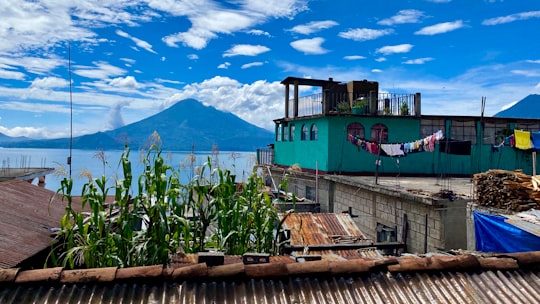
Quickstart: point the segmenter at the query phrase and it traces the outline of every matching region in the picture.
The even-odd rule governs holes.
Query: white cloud
[[[350,55],[348,56],[344,56],[344,59],[349,60],[358,60],[367,58],[365,56],[357,55]]]
[[[187,55],[187,58],[191,60],[198,60],[199,58],[199,56],[195,54],[191,54]]]
[[[134,37],[127,33],[121,30],[116,30],[116,34],[122,37],[129,39],[134,42],[137,46],[146,50],[147,51],[152,53],[157,54],[152,48],[152,45],[149,43],[145,41],[138,38]]]
[[[262,62],[253,62],[251,63],[245,64],[241,66],[241,69],[247,69],[252,67],[261,66],[265,64]]]
[[[380,48],[376,50],[376,53],[381,53],[385,55],[387,55],[397,53],[406,53],[410,51],[412,49],[413,45],[409,44],[399,44],[401,45],[385,46]]]
[[[139,88],[141,86],[133,76],[127,76],[123,78],[122,77],[116,78],[113,79],[109,81],[109,85],[120,88],[135,89]]]
[[[350,29],[345,32],[340,32],[338,35],[343,38],[352,40],[357,41],[364,41],[376,39],[383,36],[388,35],[393,33],[395,31],[392,29],[388,29],[380,30],[364,28],[359,28],[355,29]]]
[[[411,59],[403,62],[405,64],[418,65],[423,64],[425,63],[433,60],[433,58],[426,57],[426,58]]]
[[[20,67],[31,73],[40,75],[45,74],[64,64],[67,65],[67,60],[56,58],[53,56],[45,58],[25,56],[16,57],[14,56],[7,56],[3,55],[5,56],[0,56],[0,68],[2,67],[10,69],[15,69],[15,67]]]
[[[377,62],[384,62],[388,60],[384,57],[379,57],[374,60]]]
[[[240,31],[245,31],[258,24],[264,23],[270,18],[288,18],[292,17],[298,13],[307,9],[306,0],[292,0],[270,1],[248,0],[240,2],[230,2],[226,7],[218,2],[208,1],[200,1],[196,3],[188,1],[184,2],[162,1],[154,0],[149,3],[150,6],[176,16],[186,16],[193,25],[185,32],[180,32],[169,35],[162,39],[169,47],[178,47],[178,43],[197,49],[202,49],[206,47],[209,41],[218,37],[218,34],[231,34]],[[240,6],[234,7],[235,4]]]
[[[290,31],[302,34],[307,35],[318,32],[322,30],[330,28],[339,25],[337,22],[330,20],[327,20],[323,21],[313,21],[306,24],[294,26]]]
[[[33,80],[30,86],[30,87],[35,88],[41,88],[45,89],[50,88],[61,88],[68,87],[70,82],[62,78],[54,77],[45,77],[43,78],[37,78]]]
[[[324,43],[325,39],[320,37],[314,37],[316,38],[296,40],[290,43],[291,46],[295,49],[306,54],[324,54],[328,52],[328,50],[327,50],[322,47],[322,43]]]
[[[380,69],[372,69],[371,72],[374,73],[381,73],[384,72]]]
[[[264,36],[271,37],[271,36],[268,32],[260,30],[252,29],[253,30],[248,30],[246,33],[257,36]]]
[[[0,78],[4,79],[23,80],[24,80],[26,75],[25,74],[21,72],[8,70],[2,69],[0,69]]]
[[[482,22],[483,25],[496,25],[508,23],[512,22],[517,21],[527,20],[533,18],[540,18],[540,11],[527,11],[529,12],[525,12],[498,17],[487,19]]]
[[[517,75],[519,75],[527,77],[540,77],[540,71],[534,70],[511,70],[510,73]]]
[[[109,78],[113,76],[119,76],[125,74],[127,71],[121,68],[112,65],[106,62],[101,61],[92,63],[96,66],[75,66],[73,72],[78,75],[84,77],[96,79],[105,79]]]
[[[160,83],[164,83],[179,84],[183,84],[183,82],[175,80],[171,80],[167,79],[158,78],[154,80]]]
[[[243,56],[256,56],[262,53],[264,53],[270,51],[268,47],[260,45],[259,45],[238,44],[240,45],[235,45],[224,53],[222,57],[230,57],[242,55]]]
[[[232,65],[231,64],[230,62],[225,62],[223,63],[217,66],[219,67],[216,68],[223,69],[228,69],[228,67]]]
[[[400,11],[395,15],[389,18],[385,19],[379,21],[378,24],[382,25],[386,25],[389,26],[397,24],[416,23],[420,22],[421,17],[425,16],[424,15],[422,11],[411,9],[407,9],[409,10],[402,10]]]
[[[114,105],[114,106],[110,108],[108,115],[108,119],[106,123],[106,127],[104,128],[111,130],[119,128],[124,126],[125,125],[124,120],[121,111],[123,110],[121,109],[130,104],[127,102],[119,102]]]
[[[263,80],[259,80],[252,83],[241,83],[234,79],[220,76],[217,76],[199,83],[193,83],[186,86],[181,91],[166,100],[170,104],[188,98],[193,98],[204,102],[215,107],[219,110],[233,113],[243,119],[255,125],[271,130],[273,130],[273,121],[267,117],[279,117],[283,115],[283,86],[278,81],[274,82],[268,82]]]
[[[414,33],[417,35],[433,35],[450,32],[464,27],[465,26],[462,21],[463,20],[456,20],[458,21],[450,22],[446,22],[433,25],[425,27]]]

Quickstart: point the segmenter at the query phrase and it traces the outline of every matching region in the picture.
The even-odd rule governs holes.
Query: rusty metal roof
[[[67,270],[57,268],[34,270],[0,269],[0,303],[208,303],[439,303],[540,303],[540,252],[528,252],[501,255],[483,256],[468,254],[453,256],[442,256],[386,258],[382,260],[362,259],[343,261],[315,261],[300,263],[285,263],[278,261],[265,264],[247,265],[240,263],[208,267],[203,262],[176,268],[164,268],[160,265],[119,269],[114,267],[97,269]]]
[[[56,193],[51,191],[24,181],[18,180],[0,182],[0,226],[0,268],[9,268],[14,267],[21,262],[47,248],[51,246],[51,228],[59,227],[60,220],[65,212],[65,207],[59,196],[53,203],[49,205],[49,201]]]
[[[282,216],[287,216],[282,226],[290,232],[290,245],[311,245],[336,244],[369,243],[371,242],[358,228],[348,213],[290,213]]]

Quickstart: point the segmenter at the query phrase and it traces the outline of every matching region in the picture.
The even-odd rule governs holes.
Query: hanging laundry
[[[401,156],[405,155],[404,151],[402,149],[402,144],[381,144],[381,149],[389,156]]]
[[[540,150],[540,132],[531,132],[531,136],[533,148],[536,150]]]
[[[397,156],[405,156],[410,153],[414,153],[428,151],[433,152],[434,150],[435,144],[444,138],[442,130],[438,130],[438,131],[422,139],[419,139],[411,142],[401,143],[380,144],[376,142],[367,141],[363,139],[359,138],[355,135],[349,134],[347,136],[348,141],[355,145],[372,154],[383,156],[388,156],[392,157]]]
[[[531,140],[531,133],[528,131],[514,130],[515,143],[515,147],[519,149],[526,150],[533,148],[533,146]]]

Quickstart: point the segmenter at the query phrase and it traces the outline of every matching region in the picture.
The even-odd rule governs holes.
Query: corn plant
[[[174,254],[196,252],[215,247],[229,254],[241,254],[247,252],[276,252],[275,236],[279,230],[277,211],[268,195],[264,191],[264,182],[254,172],[239,190],[233,174],[228,170],[213,167],[211,158],[196,171],[196,175],[186,184],[180,183],[180,172],[167,164],[158,145],[152,144],[143,158],[144,171],[136,180],[137,193],[133,194],[132,183],[134,179],[129,158],[130,150],[126,145],[119,164],[123,172],[123,178],[117,180],[113,186],[107,187],[107,177],[93,178],[87,173],[88,181],[83,187],[81,198],[82,207],[90,212],[77,212],[72,207],[73,202],[71,178],[65,178],[57,192],[62,194],[62,200],[66,202],[66,212],[61,221],[60,228],[49,256],[48,265],[61,265],[66,268],[119,266],[123,267],[144,265],[167,264]],[[114,201],[107,204],[108,192],[114,192]],[[101,160],[105,162],[104,154]]]

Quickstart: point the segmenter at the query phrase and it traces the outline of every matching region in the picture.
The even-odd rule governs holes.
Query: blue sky
[[[331,77],[339,81],[364,80],[378,81],[381,92],[422,93],[422,114],[480,115],[481,97],[486,96],[485,115],[490,116],[530,94],[540,94],[540,0],[389,0],[385,1],[345,0],[241,0],[221,1],[199,0],[31,0],[3,0],[0,5],[0,132],[7,135],[40,138],[68,137],[70,133],[70,114],[73,110],[73,132],[75,136],[111,129],[143,119],[187,98],[193,98],[224,111],[230,112],[251,123],[273,131],[273,119],[282,117],[284,112],[284,88],[279,82],[289,76],[325,79]],[[71,62],[72,94],[70,99],[69,62]]]

